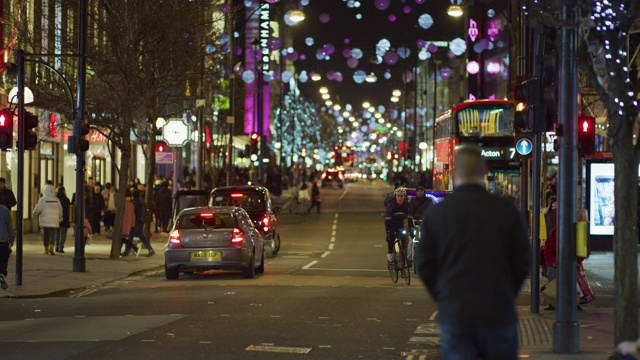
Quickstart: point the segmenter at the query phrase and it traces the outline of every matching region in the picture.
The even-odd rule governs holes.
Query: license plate
[[[221,254],[220,252],[212,251],[199,251],[197,252],[192,252],[191,255],[191,259],[194,260],[207,260],[211,261],[216,260],[220,260],[221,258]]]

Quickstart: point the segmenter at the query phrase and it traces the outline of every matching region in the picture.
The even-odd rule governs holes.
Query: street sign
[[[174,159],[173,157],[173,153],[171,152],[157,152],[155,153],[156,157],[156,163],[159,164],[172,164]]]
[[[533,152],[533,141],[532,137],[522,133],[517,133],[515,139],[515,151],[518,159],[531,159]]]
[[[523,156],[527,156],[531,154],[533,146],[532,142],[529,138],[525,137],[518,139],[516,143],[516,150],[519,155]]]
[[[163,133],[163,139],[169,146],[174,147],[183,146],[190,138],[190,127],[186,124],[182,118],[170,118],[168,122],[164,125],[162,129]]]

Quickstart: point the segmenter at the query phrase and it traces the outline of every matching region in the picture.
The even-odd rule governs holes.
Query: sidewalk
[[[614,351],[614,326],[613,307],[598,307],[598,297],[613,296],[614,261],[612,252],[600,252],[592,254],[584,263],[586,275],[596,298],[592,304],[582,305],[583,310],[577,311],[576,316],[579,326],[579,354],[557,354],[553,353],[554,341],[553,330],[556,319],[556,311],[546,311],[542,309],[547,303],[541,302],[540,314],[531,314],[529,307],[519,308],[521,347],[520,353],[522,358],[539,359],[557,359],[606,360]],[[560,345],[564,340],[558,339]]]
[[[111,249],[111,240],[104,235],[95,235],[91,244],[85,247],[85,272],[73,272],[74,246],[73,230],[70,229],[65,248],[65,254],[45,255],[42,240],[42,235],[38,233],[25,234],[23,244],[22,277],[22,285],[16,285],[16,275],[17,245],[14,243],[13,250],[9,263],[7,281],[10,287],[5,291],[0,291],[0,297],[21,298],[44,297],[66,292],[101,286],[136,273],[156,268],[161,269],[164,263],[163,249],[168,233],[152,234],[151,244],[157,254],[147,258],[147,251],[143,246],[137,258],[132,251],[130,256],[121,258],[117,260],[109,260]]]

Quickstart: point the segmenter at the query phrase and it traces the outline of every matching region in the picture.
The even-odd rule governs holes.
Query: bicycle
[[[404,240],[410,240],[408,228],[408,220],[405,213],[395,213],[394,216],[403,216],[403,230],[394,232],[395,239],[394,240],[394,244],[392,248],[393,260],[388,262],[388,271],[393,282],[396,283],[399,277],[405,280],[406,284],[409,285],[411,280],[410,273],[410,267],[407,254],[408,241]],[[402,236],[397,236],[400,231]]]

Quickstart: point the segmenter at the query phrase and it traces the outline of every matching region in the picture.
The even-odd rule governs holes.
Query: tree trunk
[[[146,185],[145,198],[144,200],[147,206],[154,214],[158,211],[154,208],[158,205],[154,203],[153,199],[155,192],[155,183],[154,185],[156,167],[155,150],[155,131],[155,126],[151,126],[151,133],[147,149],[148,153],[147,164]],[[152,219],[144,223],[144,234],[151,242],[151,224],[153,220]],[[152,122],[151,118],[148,122]]]
[[[121,164],[120,168],[119,179],[116,196],[116,211],[113,229],[113,235],[110,259],[117,259],[119,258],[122,245],[122,235],[125,199],[128,188],[128,177],[130,166],[131,144],[127,137],[123,137],[123,144],[121,148]]]
[[[638,163],[635,158],[631,126],[626,125],[635,123],[632,119],[623,118],[621,126],[631,128],[619,131],[619,135],[613,140],[613,146],[615,173],[615,209],[613,246],[614,256],[614,298],[614,338],[615,344],[627,340],[636,340],[638,336],[638,278],[637,259],[638,255],[637,210],[638,188]]]

